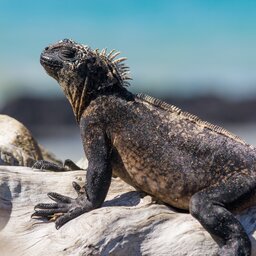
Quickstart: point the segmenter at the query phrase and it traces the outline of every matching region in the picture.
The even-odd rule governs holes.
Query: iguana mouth
[[[60,61],[54,60],[48,56],[43,53],[42,53],[40,57],[40,61],[41,65],[45,67],[46,68],[54,70],[59,69],[63,67],[63,65]]]

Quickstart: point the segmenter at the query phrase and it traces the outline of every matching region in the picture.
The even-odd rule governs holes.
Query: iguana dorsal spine
[[[180,116],[204,128],[208,129],[212,131],[230,138],[245,145],[247,145],[251,147],[252,146],[248,144],[238,136],[217,125],[214,125],[206,121],[201,120],[199,117],[188,112],[185,112],[176,106],[167,103],[161,100],[145,94],[141,93],[137,94],[136,93],[136,97],[154,106],[175,114]]]

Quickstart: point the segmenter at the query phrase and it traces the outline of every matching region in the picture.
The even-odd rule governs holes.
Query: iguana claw
[[[93,209],[92,205],[87,198],[86,190],[74,181],[72,184],[78,195],[76,199],[75,199],[53,192],[48,193],[48,197],[56,203],[41,203],[37,204],[34,208],[35,212],[30,217],[35,218],[39,219],[42,218],[46,218],[50,221],[55,221],[56,229],[58,229],[70,220],[75,218],[80,215]]]

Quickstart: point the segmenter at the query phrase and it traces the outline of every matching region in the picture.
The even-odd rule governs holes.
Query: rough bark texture
[[[134,256],[141,255],[193,255],[197,256],[214,255],[217,249],[217,244],[212,238],[190,214],[180,213],[164,205],[154,203],[153,199],[138,192],[118,178],[113,178],[110,190],[106,201],[103,207],[83,215],[64,225],[60,230],[56,230],[53,223],[39,223],[35,220],[30,219],[34,205],[47,199],[47,192],[54,191],[71,196],[75,196],[71,183],[74,179],[81,184],[85,176],[83,171],[67,172],[63,173],[41,172],[24,167],[13,167],[1,166],[0,172],[0,256],[19,255],[29,256],[44,255],[50,256],[67,255],[106,255],[125,256],[130,255]],[[253,245],[253,255],[256,255],[256,235],[254,231],[256,227],[256,208],[252,208],[238,216],[250,237]]]
[[[0,114],[0,165],[27,166],[32,167],[37,160],[43,160],[49,161],[62,166],[62,162],[51,152],[47,150],[35,140],[33,136],[29,130],[21,123],[15,119],[9,116]]]

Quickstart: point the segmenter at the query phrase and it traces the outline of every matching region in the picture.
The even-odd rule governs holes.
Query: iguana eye
[[[65,60],[69,60],[74,58],[76,54],[76,51],[73,49],[62,49],[59,53],[59,57]]]

